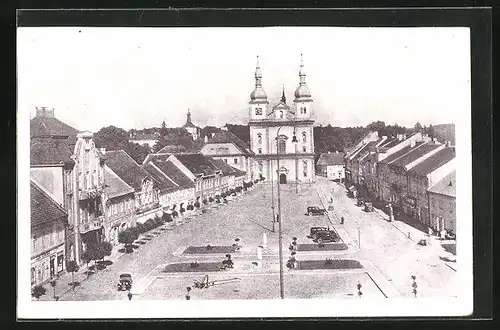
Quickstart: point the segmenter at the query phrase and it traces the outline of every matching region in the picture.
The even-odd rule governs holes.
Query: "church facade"
[[[249,111],[250,147],[255,154],[252,159],[253,175],[254,179],[264,177],[266,181],[285,183],[295,182],[302,183],[310,183],[315,181],[313,128],[312,109],[313,100],[306,82],[306,75],[301,54],[301,61],[299,73],[299,84],[295,91],[292,105],[287,104],[284,89],[281,99],[277,105],[271,107],[262,85],[262,74],[258,58],[255,73],[255,90],[250,94]]]

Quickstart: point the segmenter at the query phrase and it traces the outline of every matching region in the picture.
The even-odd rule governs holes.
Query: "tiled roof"
[[[106,165],[104,169],[105,187],[105,192],[108,198],[113,198],[126,195],[134,192],[134,189],[125,182],[115,173]]]
[[[452,197],[456,197],[456,171],[452,172],[429,189],[428,191],[432,193],[435,193]]]
[[[71,161],[71,156],[73,153],[76,142],[76,138],[64,138],[60,139],[48,138],[40,138],[36,139],[32,139],[30,147],[30,165],[50,165],[63,164],[68,161]]]
[[[67,212],[63,208],[57,204],[57,202],[42,190],[37,184],[30,180],[30,196],[31,218],[31,227],[48,224],[46,225],[50,225],[56,221],[60,221],[68,216]]]
[[[239,177],[246,176],[246,172],[239,169],[231,166],[235,172],[235,177]]]
[[[160,153],[164,153],[168,154],[175,153],[180,153],[186,151],[186,147],[185,147],[181,145],[169,145],[165,146],[157,152]]]
[[[235,145],[243,154],[248,155],[254,155],[254,153],[252,152],[247,144],[231,132],[224,130],[220,130],[209,140],[207,144],[214,143],[231,143]]]
[[[210,156],[210,161],[212,161],[217,168],[222,171],[223,175],[226,176],[235,175],[236,173],[233,167],[227,164],[226,162],[221,159],[215,159],[211,157]]]
[[[154,165],[153,166],[154,162],[149,162],[141,166],[148,172],[148,173],[160,183],[159,187],[161,192],[173,191],[174,190],[178,189],[178,186],[171,181],[159,168]]]
[[[194,182],[188,177],[174,164],[167,159],[171,156],[168,154],[150,154],[148,157],[150,162],[152,162],[165,174],[174,182],[182,188],[189,188],[194,187]]]
[[[418,164],[408,171],[408,174],[413,175],[417,175],[424,176],[432,172],[447,163],[455,157],[455,147],[446,147]]]
[[[371,141],[366,144],[361,148],[360,148],[358,153],[352,158],[352,161],[356,161],[360,159],[361,157],[365,156],[367,152],[371,151],[375,146],[376,144],[380,142],[379,140],[377,141]]]
[[[32,118],[30,122],[30,137],[37,137],[60,136],[72,136],[76,137],[78,130],[53,117],[43,117],[37,116]]]
[[[337,153],[325,153],[321,154],[317,162],[318,165],[343,165],[344,163],[344,156],[345,154],[341,152]]]
[[[419,145],[415,145],[408,153],[389,164],[390,167],[403,167],[439,147],[439,145],[431,142],[426,142],[428,143],[423,143]]]
[[[384,148],[390,148],[394,146],[395,146],[401,142],[400,140],[395,137],[389,137],[380,145],[379,146],[379,147]]]
[[[219,169],[212,164],[208,158],[200,153],[193,153],[191,154],[180,154],[175,156],[179,161],[195,175],[200,174],[207,175],[211,175],[215,174]]]
[[[142,190],[142,183],[145,178],[151,178],[153,182],[154,187],[159,187],[160,183],[149,175],[146,171],[133,160],[125,151],[121,150],[114,151],[106,151],[106,163],[120,178],[137,191]]]
[[[388,156],[384,159],[379,162],[380,163],[384,163],[388,164],[401,157],[410,151],[410,146],[407,146],[396,152],[395,152]],[[418,146],[418,143],[417,144]]]

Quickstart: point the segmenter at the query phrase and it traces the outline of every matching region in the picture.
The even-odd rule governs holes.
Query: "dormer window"
[[[284,118],[284,112],[282,111],[280,111],[280,118]]]
[[[256,108],[255,111],[255,115],[262,115],[262,108]]]

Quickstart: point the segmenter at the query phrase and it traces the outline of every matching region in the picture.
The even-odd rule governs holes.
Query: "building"
[[[30,184],[31,231],[31,236],[32,240],[31,249],[31,286],[42,284],[64,271],[65,267],[65,230],[67,226],[68,213],[40,186],[31,179]]]
[[[191,119],[191,113],[189,109],[188,108],[186,123],[181,127],[184,128],[192,135],[193,140],[197,140],[200,136],[201,130],[198,126],[194,125]]]
[[[456,171],[453,171],[446,176],[430,188],[429,188],[428,193],[430,216],[430,226],[438,232],[444,229],[449,233],[453,234],[456,233]]]
[[[136,222],[142,223],[157,216],[162,216],[162,211],[159,199],[159,189],[160,183],[155,179],[132,159],[125,151],[121,150],[115,151],[106,151],[106,163],[113,172],[128,185],[134,189],[134,199],[135,203],[134,207]]]
[[[455,148],[447,145],[446,146],[422,161],[406,172],[408,182],[407,185],[408,189],[406,193],[404,207],[405,213],[417,219],[427,226],[435,225],[431,221],[429,206],[429,201],[427,193],[430,187],[436,184],[450,173],[454,171],[456,167],[455,158]]]
[[[355,176],[358,172],[358,169],[355,170],[353,167],[352,159],[367,143],[379,140],[379,136],[377,131],[370,131],[357,142],[354,146],[349,148],[346,152],[344,160],[345,166],[345,181],[351,183],[355,183],[355,177],[353,177],[353,171]]]
[[[177,193],[179,189],[179,184],[176,183],[156,165],[152,160],[148,162],[144,163],[140,166],[159,183],[158,187],[159,191],[159,201],[163,211],[168,211],[168,208],[171,203],[176,200]],[[182,201],[179,200],[178,203]]]
[[[220,189],[221,193],[226,192],[232,189],[236,189],[236,173],[237,175],[236,169],[226,163],[224,160],[220,159],[210,158],[214,165],[221,171],[222,175],[220,178]]]
[[[226,127],[224,127],[216,133],[209,139],[207,141],[200,151],[203,155],[210,156],[215,159],[219,159],[233,167],[247,173],[247,181],[252,180],[252,157],[255,155],[248,145],[232,133],[228,131]]]
[[[119,232],[135,226],[135,190],[124,181],[106,165],[104,173],[105,183],[106,184],[104,192],[105,198],[106,221],[105,226],[105,235],[106,241],[110,242],[115,245],[118,244],[118,236]]]
[[[344,181],[345,177],[344,158],[345,154],[338,151],[334,153],[329,153],[331,152],[321,154],[316,164],[316,174],[324,176],[331,180],[335,180]]]
[[[197,199],[195,196],[195,183],[170,160],[170,154],[159,154],[149,154],[143,162],[142,166],[146,169],[149,169],[149,166],[153,166],[161,171],[164,176],[165,176],[176,185],[176,189],[167,194],[163,195],[166,196],[160,201],[164,212],[170,213],[173,211],[178,211],[197,200],[199,201],[202,198]]]
[[[42,108],[37,110],[37,116],[30,121],[31,136],[30,149],[30,175],[34,182],[44,188],[57,203],[68,212],[68,227],[66,231],[66,259],[80,263],[82,255],[88,244],[96,243],[104,238],[104,225],[105,221],[104,208],[104,156],[94,145],[92,132],[83,132],[73,135],[77,130],[63,123],[55,118],[53,109],[49,110]]]
[[[253,179],[263,177],[267,180],[278,181],[284,184],[290,182],[313,182],[315,174],[314,165],[314,148],[313,125],[314,121],[311,116],[313,99],[306,83],[306,75],[302,59],[299,72],[299,85],[295,91],[294,106],[287,105],[284,89],[280,102],[276,105],[270,108],[266,93],[262,86],[262,74],[258,58],[255,73],[255,90],[250,94],[249,111],[250,149],[254,152],[252,170]]]

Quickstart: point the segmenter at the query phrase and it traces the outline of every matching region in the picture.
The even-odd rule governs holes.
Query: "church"
[[[255,88],[250,95],[249,110],[250,145],[251,149],[255,154],[252,161],[254,179],[264,177],[266,182],[272,180],[284,184],[293,182],[304,183],[312,183],[315,177],[314,162],[314,150],[312,108],[313,100],[309,89],[306,83],[306,76],[301,53],[301,60],[299,74],[299,83],[294,93],[293,105],[287,104],[284,89],[281,99],[277,105],[271,107],[262,84],[262,75],[258,55],[255,73]]]

